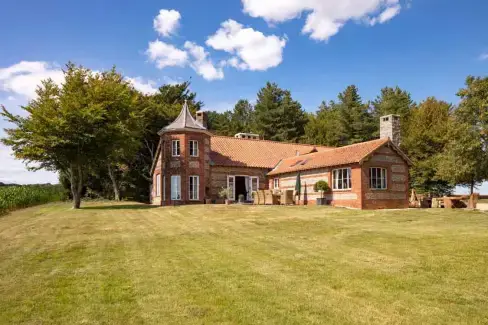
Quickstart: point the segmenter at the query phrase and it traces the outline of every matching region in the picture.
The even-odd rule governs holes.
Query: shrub
[[[321,197],[323,197],[323,194],[326,192],[330,191],[330,188],[327,182],[323,180],[320,180],[314,184],[314,190],[315,192],[319,192],[321,193]]]

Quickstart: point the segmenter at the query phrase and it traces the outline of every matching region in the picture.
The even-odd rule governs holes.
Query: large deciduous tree
[[[447,135],[450,129],[450,122],[452,109],[452,105],[446,102],[438,100],[434,97],[430,97],[412,109],[410,119],[405,133],[402,138],[401,148],[413,162],[413,166],[410,169],[410,179],[411,187],[423,192],[429,192],[434,194],[441,195],[451,192],[453,187],[449,181],[439,178],[437,174],[438,155],[444,151],[448,141]]]
[[[22,108],[28,115],[23,117],[10,113],[3,106],[1,115],[5,117],[7,121],[13,123],[16,127],[5,129],[7,137],[1,140],[6,145],[11,146],[16,158],[24,160],[27,164],[32,163],[29,168],[36,169],[45,169],[53,171],[61,171],[69,176],[73,201],[73,208],[79,208],[81,203],[81,195],[83,184],[83,180],[89,169],[98,158],[100,154],[98,137],[103,129],[105,120],[105,112],[103,108],[93,103],[91,99],[89,82],[90,70],[69,63],[63,72],[65,79],[62,86],[58,86],[51,80],[43,81],[41,85],[37,90],[37,97]]]
[[[471,193],[473,193],[475,186],[488,179],[488,77],[482,78],[469,76],[466,80],[466,87],[457,92],[461,99],[459,106],[455,111],[448,136],[448,140],[447,145],[444,151],[439,157],[439,167],[438,176],[454,184],[464,186],[469,188]]]

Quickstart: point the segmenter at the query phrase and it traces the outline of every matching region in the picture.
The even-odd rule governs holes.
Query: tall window
[[[199,200],[199,176],[190,176],[189,179],[189,199],[192,200]]]
[[[180,175],[172,175],[171,178],[171,200],[181,200],[181,180]]]
[[[173,157],[180,156],[180,140],[172,140],[172,155]]]
[[[279,189],[279,178],[274,178],[273,181],[273,188],[275,189]]]
[[[162,175],[158,174],[156,176],[156,196],[159,197],[160,197],[161,193],[161,189],[160,182],[161,176]]]
[[[338,190],[345,190],[350,189],[352,188],[351,175],[351,169],[349,168],[343,168],[341,169],[334,169],[333,172],[333,189]]]
[[[189,143],[189,150],[190,156],[194,157],[198,157],[198,141],[194,140],[190,140]]]
[[[373,167],[369,169],[370,187],[372,189],[387,189],[387,170],[384,168]]]

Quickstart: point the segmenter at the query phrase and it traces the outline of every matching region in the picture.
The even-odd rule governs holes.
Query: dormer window
[[[180,140],[172,140],[172,155],[173,157],[177,157],[180,156]]]

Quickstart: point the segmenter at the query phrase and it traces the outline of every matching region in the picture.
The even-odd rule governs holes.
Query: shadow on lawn
[[[93,206],[83,207],[80,209],[85,210],[118,210],[133,209],[137,210],[141,209],[151,209],[159,207],[157,206],[146,204],[127,204],[125,205],[113,205]]]

